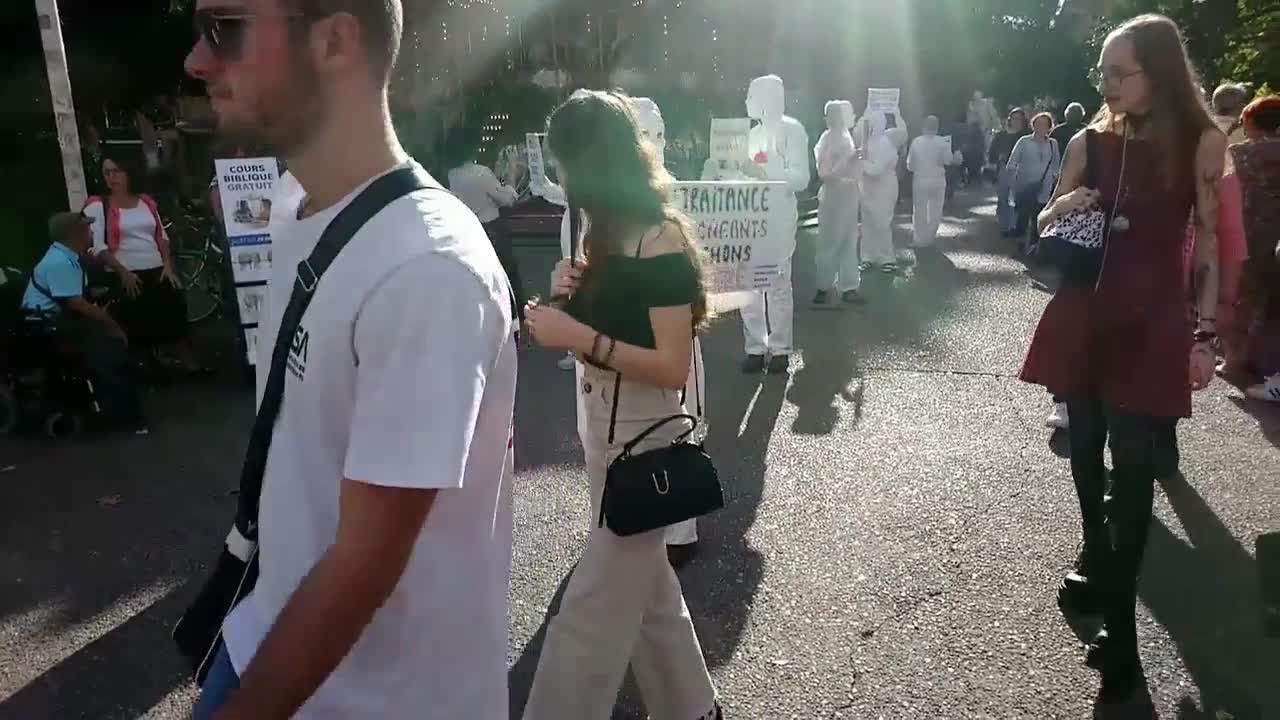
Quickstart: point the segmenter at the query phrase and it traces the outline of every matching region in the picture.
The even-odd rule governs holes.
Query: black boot
[[[1058,592],[1058,602],[1062,611],[1077,614],[1099,614],[1102,610],[1102,579],[1110,551],[1106,528],[1104,527],[1099,530],[1087,533],[1076,561],[1074,570],[1068,573],[1063,579]]]
[[[1086,663],[1090,667],[1100,672],[1101,676],[1100,698],[1105,702],[1120,702],[1126,700],[1134,693],[1142,679],[1142,671],[1136,643],[1136,633],[1127,629],[1121,630],[1114,635],[1105,626],[1095,637],[1088,649]]]

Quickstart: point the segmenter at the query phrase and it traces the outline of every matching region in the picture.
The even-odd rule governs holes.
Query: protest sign
[[[676,182],[673,189],[675,205],[691,219],[697,230],[708,272],[708,291],[710,304],[717,312],[738,309],[750,301],[753,291],[768,288],[793,249],[796,229],[793,200],[788,197],[790,191],[785,182],[722,181],[718,182]]]
[[[721,174],[733,174],[738,172],[742,163],[749,160],[748,143],[751,121],[747,118],[712,118],[709,138],[710,146],[710,157]]]
[[[223,211],[223,218],[241,322],[246,338],[246,347],[250,364],[256,364],[257,324],[266,304],[266,286],[271,274],[271,239],[268,229],[278,176],[278,164],[276,158],[238,158],[215,160],[218,187]]]
[[[538,133],[526,133],[526,141],[530,182],[531,187],[538,188],[545,186],[547,179],[542,143],[546,134]]]
[[[877,112],[892,114],[898,111],[900,100],[900,88],[869,88],[866,114]]]

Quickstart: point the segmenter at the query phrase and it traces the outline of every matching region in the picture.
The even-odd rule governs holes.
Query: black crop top
[[[592,289],[575,294],[565,306],[566,313],[597,331],[622,342],[650,349],[657,348],[649,313],[650,308],[691,305],[697,300],[699,292],[697,270],[686,253],[671,253],[645,258],[639,258],[619,255],[611,256],[604,270],[605,275],[592,281]]]

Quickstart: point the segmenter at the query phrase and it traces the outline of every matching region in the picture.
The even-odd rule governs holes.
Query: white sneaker
[[[567,371],[573,371],[576,365],[576,358],[572,353],[568,353],[557,362],[557,367],[562,370]]]
[[[1263,383],[1248,387],[1245,391],[1246,396],[1251,399],[1263,401],[1280,403],[1280,373],[1277,373],[1267,378]]]
[[[1069,426],[1069,417],[1066,403],[1056,403],[1045,421],[1046,427],[1061,430],[1066,430]]]

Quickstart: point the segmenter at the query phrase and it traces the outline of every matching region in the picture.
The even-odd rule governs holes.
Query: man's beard
[[[328,117],[328,110],[316,72],[305,58],[294,58],[290,75],[277,92],[263,93],[246,123],[220,122],[219,133],[227,137],[238,146],[260,148],[263,154],[276,157],[286,157],[294,155],[311,142]]]

